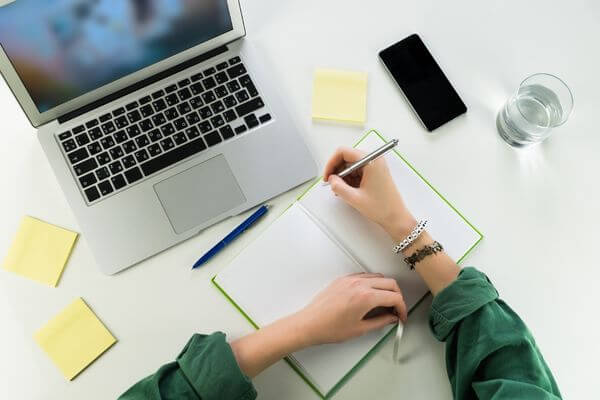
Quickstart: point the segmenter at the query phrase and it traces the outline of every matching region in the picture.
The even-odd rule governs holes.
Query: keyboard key
[[[173,135],[173,139],[176,144],[179,145],[184,143],[188,140],[187,139],[184,133],[184,132],[180,132]]]
[[[180,115],[184,115],[191,111],[191,108],[188,102],[186,102],[179,104],[177,107],[178,110]]]
[[[88,133],[92,141],[93,140],[97,140],[103,136],[103,134],[100,128],[99,127],[95,127],[95,128],[89,130]]]
[[[93,156],[101,152],[102,150],[102,148],[99,142],[96,141],[88,145],[87,148],[91,156],[92,155]]]
[[[206,146],[202,138],[198,138],[159,156],[141,165],[141,167],[145,175],[149,175],[153,173],[161,170],[206,149]],[[163,145],[163,149],[165,149]]]
[[[235,128],[235,133],[238,134],[238,135],[247,131],[247,127],[244,125],[242,125]]]
[[[246,91],[247,90],[241,90],[235,93],[235,95],[236,99],[241,103],[242,103],[249,99],[250,97]]]
[[[213,92],[212,91],[208,91],[208,92],[202,94],[201,96],[205,104],[208,104],[216,100],[216,98]]]
[[[220,71],[221,70],[228,68],[228,63],[226,62],[222,62],[216,65],[216,69]]]
[[[167,120],[171,121],[179,116],[179,114],[176,109],[176,108],[172,107],[174,108],[167,109],[164,113]]]
[[[162,111],[167,108],[167,105],[163,99],[158,99],[160,100],[157,100],[152,103],[156,111],[158,112]]]
[[[79,180],[82,187],[83,188],[85,188],[97,182],[96,175],[95,177],[94,173],[89,173],[80,178]]]
[[[58,135],[59,140],[63,141],[64,140],[72,136],[72,134],[69,130]]]
[[[239,80],[242,86],[246,88],[251,97],[254,97],[259,94],[254,84],[251,79],[248,75],[245,75],[241,77],[240,76]]]
[[[75,164],[89,157],[88,151],[84,148],[80,148],[68,154],[68,157],[71,163],[71,164]]]
[[[211,108],[214,114],[218,114],[225,110],[225,107],[221,101],[217,101],[211,104]]]
[[[199,122],[200,122],[200,118],[197,113],[198,112],[194,112],[187,114],[185,118],[189,125],[193,125]]]
[[[221,142],[222,142],[222,140],[218,132],[214,131],[204,136],[204,140],[205,139],[207,144],[212,147],[213,146]]]
[[[206,119],[212,116],[213,115],[212,112],[209,107],[204,107],[199,110],[199,113],[202,119]]]
[[[226,85],[229,91],[229,92],[234,93],[237,91],[241,88],[237,81],[235,79],[234,81],[228,82]]]
[[[139,103],[143,105],[148,103],[152,100],[150,96],[145,96],[139,99]]]
[[[129,111],[131,111],[137,108],[138,108],[139,104],[138,106],[137,100],[126,105],[126,109]]]
[[[200,136],[200,133],[197,127],[193,126],[191,127],[186,129],[185,132],[186,135],[189,140],[192,140]]]
[[[177,85],[173,84],[171,84],[165,88],[166,93],[171,93],[177,90]]]
[[[137,125],[133,125],[126,128],[126,131],[129,137],[132,138],[133,138],[138,135],[141,134],[141,131]]]
[[[212,128],[209,121],[202,121],[198,126],[198,127],[203,134],[209,132]]]
[[[142,148],[146,146],[150,143],[148,138],[146,135],[142,135],[138,137],[135,140],[138,147],[138,148]]]
[[[153,144],[148,147],[148,151],[151,157],[153,157],[158,155],[163,152],[162,151],[159,144],[157,143]]]
[[[104,165],[110,162],[112,160],[107,152],[102,152],[104,153],[101,153],[97,156],[96,157],[97,160],[100,165]]]
[[[138,110],[135,110],[131,112],[126,115],[131,123],[135,123],[141,120],[143,118]]]
[[[148,134],[149,139],[153,142],[155,142],[161,139],[162,138],[162,134],[161,133],[158,129],[151,130]]]
[[[62,144],[65,151],[65,152],[69,152],[78,147],[73,139],[69,139],[65,141]]]
[[[79,146],[83,146],[90,142],[90,140],[87,134],[85,133],[83,133],[76,136],[75,135],[75,140]]]
[[[159,90],[152,93],[152,98],[156,100],[164,96],[164,94],[165,94],[163,90]]]
[[[106,122],[112,119],[112,117],[110,113],[108,113],[100,116],[99,119],[101,123]]]
[[[244,117],[245,122],[249,129],[251,129],[259,125],[259,121],[258,120],[254,114],[251,114]]]
[[[221,98],[229,94],[229,92],[225,86],[223,85],[219,86],[214,89],[214,92],[218,98]]]
[[[241,84],[244,88],[245,87],[252,83],[252,81],[249,75],[245,75],[239,78],[240,85]]]
[[[173,134],[174,132],[175,134],[175,129],[171,123],[166,123],[168,124],[163,125],[160,129],[163,136],[168,136]]]
[[[227,72],[230,78],[233,79],[241,75],[246,74],[246,69],[243,64],[237,64],[227,70]]]
[[[100,198],[100,195],[96,187],[94,186],[84,191],[85,194],[87,199],[90,203]]]
[[[219,115],[216,116],[211,118],[211,121],[212,125],[215,129],[220,127],[224,125],[225,123],[224,119]]]
[[[220,133],[224,140],[225,139],[226,140],[230,138],[235,136],[235,134],[233,130],[229,125],[226,125],[219,129],[219,131]]]
[[[114,191],[111,184],[108,180],[107,180],[98,184],[98,189],[99,187],[100,193],[104,196],[105,196],[113,192]]]
[[[142,174],[139,168],[138,167],[134,167],[134,168],[128,170],[124,173],[127,180],[130,184],[142,179]]]
[[[239,117],[240,116],[241,117],[245,115],[253,112],[265,106],[260,96],[255,98],[247,102],[236,107],[236,111]]]
[[[114,117],[116,117],[120,116],[125,113],[125,108],[121,107],[120,107],[116,109],[112,112],[112,113]]]
[[[129,154],[138,149],[132,139],[129,141],[124,143],[122,146],[125,153]]]
[[[197,96],[189,100],[189,102],[190,104],[193,109],[196,109],[202,106],[203,104],[203,102],[199,96]]]
[[[94,119],[87,122],[86,123],[86,128],[90,129],[98,125],[99,123],[100,122],[96,119]],[[113,114],[114,116],[114,113]]]
[[[178,91],[178,94],[181,100],[186,100],[192,97],[192,94],[188,88],[185,88]]]
[[[198,73],[191,76],[192,83],[193,82],[195,82],[199,80],[203,77],[203,74],[202,73]]]
[[[113,176],[111,179],[111,181],[116,191],[126,186],[127,184],[123,176],[124,175],[118,174],[120,175]]]
[[[124,153],[121,147],[119,146],[112,148],[109,152],[113,160],[116,160],[120,158],[124,155]]]
[[[121,129],[129,125],[129,122],[125,116],[121,116],[117,118],[114,120],[116,127],[119,129]]]
[[[143,118],[147,118],[154,114],[154,110],[151,105],[147,104],[148,105],[144,105],[140,110],[141,114]]]
[[[161,139],[160,144],[161,146],[164,151],[167,151],[173,148],[175,145],[171,138],[167,138],[162,140]]]
[[[214,77],[218,85],[219,84],[223,84],[229,80],[227,74],[224,72],[218,72]]]
[[[191,92],[195,95],[196,95],[203,92],[204,89],[203,88],[200,82],[197,82],[190,86]]]
[[[131,155],[124,157],[121,161],[124,167],[126,168],[130,168],[136,165],[136,162],[133,156]]]
[[[202,84],[203,84],[206,90],[208,90],[213,88],[218,85],[217,84],[213,77],[209,77],[203,80],[202,79]]]
[[[108,168],[104,167],[97,169],[95,173],[98,179],[98,181],[101,181],[108,178],[110,175]]]
[[[126,132],[122,130],[117,132],[113,135],[114,140],[119,144],[127,140],[128,138],[126,133],[124,133]]]
[[[102,125],[101,126],[102,130],[104,134],[110,134],[116,131],[116,128],[113,122],[111,121],[110,121]],[[137,112],[136,110],[135,112]]]
[[[272,119],[270,114],[266,114],[259,117],[259,121],[262,123],[265,123]]]
[[[80,176],[89,172],[97,168],[99,166],[98,165],[95,159],[91,158],[90,158],[74,166],[74,170],[77,176]]]
[[[190,80],[188,79],[184,79],[178,82],[178,87],[181,88],[188,86],[190,84]]]
[[[224,114],[223,112],[223,116],[226,122],[231,122],[238,118],[237,117],[237,116],[233,110],[227,110]]]
[[[175,94],[174,93],[169,95],[165,98],[165,100],[168,106],[173,106],[179,103],[179,97]]]
[[[227,108],[231,108],[238,104],[234,96],[232,95],[225,97],[223,100],[224,103]]]
[[[216,69],[212,67],[210,68],[209,68],[203,71],[204,75],[204,76],[208,76],[214,74],[216,71]]]
[[[154,125],[158,127],[159,126],[166,122],[166,119],[163,113],[158,113],[152,117],[152,121]]]
[[[174,125],[176,130],[179,131],[184,129],[188,127],[188,125],[184,118],[179,118],[173,122]]]
[[[234,57],[229,60],[229,64],[232,65],[236,64],[241,62],[241,61],[240,57],[236,56],[237,57]]]
[[[82,125],[80,125],[72,129],[73,134],[77,134],[82,132],[85,131],[85,127]]]
[[[140,127],[143,132],[147,132],[155,127],[153,125],[151,120],[149,119],[145,119],[147,120],[142,120],[139,124]]]
[[[100,143],[104,149],[108,149],[114,146],[115,144],[113,138],[110,136],[106,137],[105,137],[100,140]]]
[[[110,164],[109,163],[109,168],[112,174],[114,175],[119,173],[124,169],[119,161],[116,161]]]

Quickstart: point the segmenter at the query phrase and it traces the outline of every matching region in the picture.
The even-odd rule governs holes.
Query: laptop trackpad
[[[224,156],[219,155],[154,185],[155,190],[175,232],[179,234],[202,224],[207,221],[244,203],[246,200]]]

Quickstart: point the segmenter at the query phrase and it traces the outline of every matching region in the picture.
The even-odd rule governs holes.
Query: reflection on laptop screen
[[[0,8],[0,43],[40,112],[44,112],[70,100],[148,66],[220,35],[233,29],[226,0],[16,0],[15,2]]]

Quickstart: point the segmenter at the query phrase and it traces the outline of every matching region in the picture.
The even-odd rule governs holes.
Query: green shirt
[[[446,342],[446,364],[454,399],[560,399],[559,389],[530,332],[518,316],[508,305],[498,298],[498,293],[485,275],[473,268],[464,268],[457,279],[434,298],[429,321],[432,332],[438,340]],[[254,400],[257,394],[250,380],[242,373],[222,332],[209,335],[194,335],[174,362],[164,365],[154,374],[137,383],[118,399],[122,400],[162,399],[203,400]]]

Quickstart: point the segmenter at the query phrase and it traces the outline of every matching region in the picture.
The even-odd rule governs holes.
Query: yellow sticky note
[[[74,232],[52,225],[26,215],[22,221],[18,232],[4,261],[4,269],[34,280],[56,287],[70,254],[78,234]]]
[[[315,72],[313,92],[313,118],[318,119],[334,120],[359,124],[364,124],[366,117],[367,79],[367,73],[363,72],[346,71],[327,69],[317,69]]]
[[[34,337],[39,346],[43,349],[67,379],[71,380],[116,342],[113,336],[82,299],[78,298],[36,333]]]

